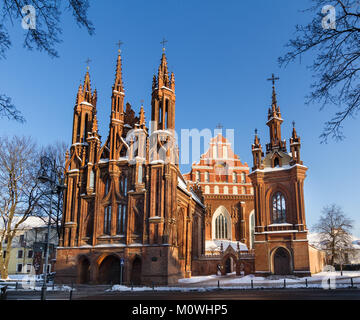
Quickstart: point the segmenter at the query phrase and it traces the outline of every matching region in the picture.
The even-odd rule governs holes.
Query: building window
[[[21,264],[17,264],[17,272],[20,273],[22,272],[22,269],[23,265]]]
[[[233,179],[233,183],[237,183],[237,175],[234,171],[232,174]]]
[[[110,178],[108,177],[106,177],[105,186],[105,195],[107,195],[110,189]]]
[[[205,172],[205,182],[209,182],[210,178],[209,180],[209,172]]]
[[[272,223],[285,223],[286,221],[286,205],[285,198],[281,192],[276,192],[272,198]]]
[[[18,250],[18,257],[19,259],[23,258],[23,250]]]
[[[244,172],[242,172],[241,175],[241,183],[245,183],[246,181],[246,176]]]
[[[104,216],[104,234],[109,235],[110,235],[111,229],[111,206],[107,206],[105,209]]]
[[[26,272],[29,273],[31,272],[32,266],[31,264],[27,264],[26,267]]]
[[[240,189],[242,190],[242,194],[246,194],[246,189],[247,188],[243,187]]]
[[[120,177],[120,191],[123,196],[126,197],[127,193],[127,177],[125,175],[122,175],[121,179]]]
[[[198,170],[196,173],[195,171],[196,182],[200,182],[200,173]]]
[[[235,185],[233,188],[233,194],[236,194],[234,195],[238,194],[238,189]]]
[[[228,223],[226,218],[222,213],[216,218],[215,223],[215,238],[218,239],[228,239]]]
[[[127,207],[126,204],[120,204],[118,205],[117,220],[117,234],[124,235],[125,233],[125,219],[126,211]]]
[[[214,187],[214,192],[215,194],[219,194],[219,187],[217,186]]]
[[[3,252],[3,259],[7,258],[6,257],[6,255],[7,251],[5,249]]]
[[[28,253],[28,258],[32,258],[33,256],[33,250],[29,250]]]
[[[253,196],[254,193],[254,189],[255,188],[251,187],[250,192]]]
[[[209,186],[205,186],[205,194],[210,194],[210,187]]]
[[[229,192],[228,188],[226,185],[224,188],[224,194],[228,194]]]
[[[24,235],[20,235],[20,243],[21,247],[24,241]]]

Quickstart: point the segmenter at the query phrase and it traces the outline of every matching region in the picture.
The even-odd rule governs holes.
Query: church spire
[[[293,120],[293,125],[292,136],[290,139],[290,150],[293,161],[293,163],[302,164],[304,163],[301,160],[300,156],[301,140],[299,135],[298,137],[295,127],[295,123]]]
[[[158,84],[159,88],[165,87],[169,88],[170,86],[169,76],[168,71],[167,61],[166,57],[165,52],[163,52],[160,65],[158,71]]]
[[[255,135],[254,142],[252,145],[253,163],[253,170],[260,169],[262,169],[262,157],[263,153],[262,151],[262,147],[260,143],[260,140],[258,136],[258,131],[259,130],[255,129]]]
[[[125,96],[123,83],[122,76],[122,64],[121,51],[119,48],[118,52],[117,62],[116,64],[115,79],[114,84],[112,90],[112,100],[111,119],[119,120],[123,120],[123,116],[124,96]],[[119,41],[119,47],[122,43],[123,42]]]
[[[163,45],[163,51],[159,68],[158,69],[158,75],[153,77],[152,86],[153,91],[152,94],[152,110],[151,119],[152,125],[151,127],[152,131],[157,130],[175,129],[175,77],[174,73],[171,73],[171,77],[169,80],[169,75],[166,56],[164,51],[164,44],[168,41],[164,40],[161,42]]]
[[[124,90],[122,78],[122,64],[121,51],[119,48],[118,53],[118,55],[116,69],[114,87],[113,85],[113,90],[115,90],[119,92],[124,92]]]
[[[272,104],[268,111],[268,120],[267,124],[270,130],[270,143],[266,145],[266,149],[267,153],[276,150],[286,151],[286,145],[285,141],[282,141],[281,134],[281,125],[283,121],[281,117],[280,108],[277,104],[277,100],[275,86],[275,81],[280,79],[273,74],[271,78],[267,79],[268,81],[272,81]]]

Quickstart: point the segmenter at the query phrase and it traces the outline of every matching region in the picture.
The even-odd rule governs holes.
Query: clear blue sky
[[[299,11],[308,7],[308,1],[269,0],[247,1],[232,0],[216,1],[152,0],[93,1],[89,14],[96,28],[96,36],[90,37],[84,29],[79,29],[69,13],[62,16],[63,42],[57,48],[61,57],[54,60],[44,53],[26,51],[22,46],[24,32],[21,28],[20,21],[9,27],[13,44],[6,60],[0,60],[0,92],[11,96],[27,120],[26,124],[20,124],[0,118],[0,135],[20,134],[33,136],[39,144],[49,144],[58,140],[71,143],[72,117],[77,89],[86,71],[85,61],[88,57],[92,60],[90,72],[92,84],[98,91],[98,117],[103,143],[107,137],[110,109],[111,87],[113,83],[117,50],[116,41],[123,40],[123,74],[127,99],[138,112],[141,100],[145,100],[145,111],[149,121],[152,77],[159,64],[161,56],[161,41],[164,36],[169,40],[166,51],[170,70],[175,72],[177,101],[176,108],[176,130],[183,128],[213,129],[220,121],[225,128],[235,128],[235,151],[243,161],[252,166],[251,146],[254,128],[258,128],[262,144],[268,143],[268,129],[265,125],[268,107],[271,100],[271,83],[265,80],[274,73],[281,78],[277,85],[278,100],[284,120],[283,137],[289,139],[293,120],[302,139],[302,159],[309,168],[305,186],[306,212],[308,226],[312,226],[318,219],[321,210],[324,205],[335,203],[341,205],[346,214],[356,220],[355,234],[360,237],[359,200],[359,186],[360,174],[357,168],[357,160],[360,155],[358,144],[359,139],[358,120],[347,120],[345,131],[347,139],[340,143],[321,144],[319,139],[324,123],[336,110],[332,107],[320,112],[318,105],[305,106],[304,99],[310,88],[312,74],[306,67],[313,59],[312,55],[304,56],[301,63],[294,64],[285,69],[279,69],[276,58],[285,53],[284,43],[294,35],[295,25],[309,21],[310,15]],[[181,166],[182,172],[187,172],[190,166]]]

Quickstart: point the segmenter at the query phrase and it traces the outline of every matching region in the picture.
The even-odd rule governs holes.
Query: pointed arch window
[[[284,196],[281,192],[277,192],[273,195],[272,200],[272,223],[285,223],[286,221],[286,201]]]
[[[125,221],[126,215],[127,205],[123,203],[119,204],[118,203],[117,221],[117,234],[122,235],[126,234],[125,233]]]
[[[105,206],[104,219],[104,234],[109,235],[110,235],[111,231],[111,206],[107,206],[106,208]]]
[[[215,223],[215,238],[218,239],[228,239],[228,222],[225,216],[222,213],[216,218]]]
[[[122,196],[126,197],[127,193],[127,186],[128,182],[127,180],[127,176],[123,175],[122,175],[120,179],[120,192]]]
[[[105,196],[109,193],[110,187],[110,178],[108,177],[106,177],[105,184]]]

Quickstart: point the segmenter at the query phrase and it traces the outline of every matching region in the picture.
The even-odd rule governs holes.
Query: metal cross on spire
[[[223,127],[221,123],[220,123],[215,127],[218,129],[223,129]]]
[[[161,43],[163,48],[162,47],[164,53],[165,51],[165,45],[168,41],[164,38],[163,39],[160,43]]]
[[[272,73],[272,77],[266,80],[271,81],[272,81],[273,86],[275,86],[275,82],[276,80],[280,80],[280,78],[279,77],[275,77],[274,73],[273,75]]]
[[[123,44],[124,43],[120,40],[115,44],[117,45],[119,49],[118,50],[119,53],[121,53],[121,47]]]
[[[87,64],[87,71],[89,71],[90,67],[89,66],[90,62],[91,62],[93,61],[89,59],[91,58],[86,58],[88,59],[84,62]]]

